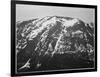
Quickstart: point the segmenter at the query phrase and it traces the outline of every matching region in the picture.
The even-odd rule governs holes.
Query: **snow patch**
[[[25,65],[18,69],[20,70],[26,68],[30,68],[30,62],[29,64],[30,58],[25,64]]]
[[[63,25],[63,26],[68,27],[72,27],[74,24],[79,22],[78,19],[74,19],[70,20],[62,19],[63,23],[62,21]]]
[[[56,22],[56,18],[54,16],[53,18],[43,23],[42,26],[41,26],[38,28],[32,31],[28,37],[29,37],[29,40],[31,40],[37,36],[38,34],[38,33],[42,32],[43,29],[47,27],[48,29],[54,25],[48,26],[46,25],[53,23],[55,24]],[[39,25],[38,23],[37,27]],[[47,19],[47,18],[46,17],[46,19]]]

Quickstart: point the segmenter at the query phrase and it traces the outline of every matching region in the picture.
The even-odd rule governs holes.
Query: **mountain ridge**
[[[39,18],[19,23],[15,23],[17,24],[17,30],[16,28],[17,36],[16,52],[17,54],[17,62],[20,63],[20,58],[22,58],[22,54],[26,54],[23,56],[26,57],[27,55],[27,59],[30,59],[32,56],[37,55],[41,58],[41,56],[45,56],[47,55],[52,57],[50,58],[53,58],[55,54],[64,54],[66,53],[73,54],[71,53],[75,54],[75,53],[79,55],[77,56],[82,56],[84,53],[88,55],[86,55],[81,58],[85,59],[85,58],[89,60],[94,60],[93,53],[94,55],[94,26],[86,23],[82,21],[79,19],[67,17],[55,16],[47,16],[43,18]],[[22,53],[21,55],[19,54]],[[91,56],[92,54],[92,58]],[[38,61],[37,62],[38,64]]]

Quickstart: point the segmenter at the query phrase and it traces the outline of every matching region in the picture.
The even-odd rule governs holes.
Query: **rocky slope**
[[[95,38],[94,31],[94,26],[93,24],[89,24],[84,22],[79,19],[72,18],[68,17],[52,16],[46,16],[48,17],[33,19],[33,20],[18,22],[16,24],[16,45],[17,64],[17,70],[20,71],[29,71],[44,70],[57,69],[80,68],[93,67],[94,61],[94,36]]]

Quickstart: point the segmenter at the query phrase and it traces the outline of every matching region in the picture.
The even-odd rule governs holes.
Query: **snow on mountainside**
[[[58,64],[59,64],[61,58],[65,56],[66,56],[65,58],[66,60],[70,58],[68,57],[75,58],[79,58],[76,60],[80,60],[80,59],[88,62],[88,63],[90,62],[89,66],[90,64],[91,66],[91,62],[94,62],[94,36],[95,38],[94,30],[94,26],[91,22],[91,24],[85,23],[82,21],[78,19],[68,17],[52,16],[46,16],[48,17],[34,19],[32,20],[27,21],[19,22],[16,23],[16,31],[17,35],[16,44],[17,64],[18,70],[20,70],[24,68],[27,68],[33,70],[42,67],[43,63],[45,66],[45,63],[43,62],[49,61],[49,66],[47,67],[51,67],[52,61],[56,55],[57,56],[55,62],[57,59],[59,60]],[[64,65],[61,67],[65,66],[66,67],[68,65]],[[60,67],[59,65],[58,69]],[[62,62],[61,65],[63,64]],[[80,65],[82,65],[81,63]],[[87,63],[86,65],[88,65]]]

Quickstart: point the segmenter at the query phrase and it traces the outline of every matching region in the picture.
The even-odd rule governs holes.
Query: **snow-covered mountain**
[[[85,61],[91,62],[90,61],[94,62],[94,41],[95,37],[94,30],[94,25],[89,23],[86,23],[82,21],[79,19],[67,17],[55,16],[46,16],[48,17],[33,19],[33,20],[18,22],[16,24],[16,46],[17,64],[18,70],[25,69],[23,68],[31,69],[31,67],[34,69],[42,67],[42,66],[44,63],[44,61],[47,61],[52,59],[56,56],[58,55],[60,60],[60,56],[61,57],[67,56],[65,59],[67,60],[68,54],[71,55],[72,58],[77,58],[77,57]],[[50,63],[49,61],[50,65],[52,62]]]

